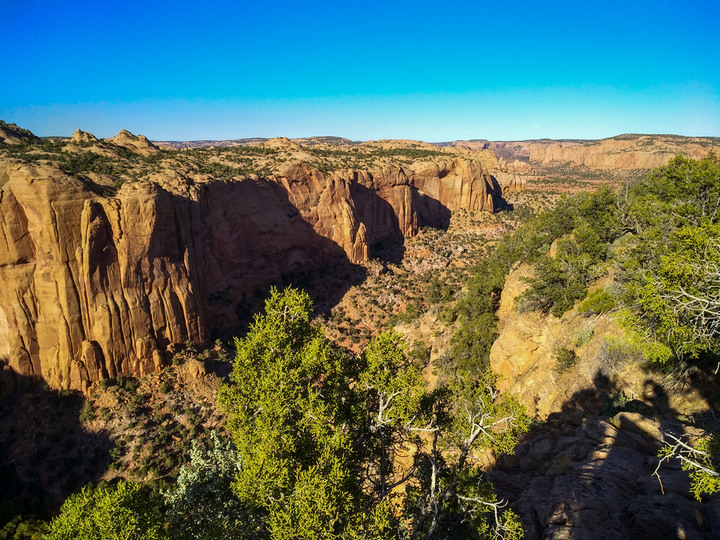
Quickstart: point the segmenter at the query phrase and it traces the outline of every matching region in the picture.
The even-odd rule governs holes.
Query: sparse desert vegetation
[[[573,166],[537,169],[523,190],[505,190],[503,211],[456,210],[438,226],[419,225],[412,235],[376,242],[369,260],[300,268],[276,277],[281,289],[261,288],[228,311],[229,298],[216,290],[209,300],[244,321],[235,331],[238,340],[178,344],[151,373],[98,378],[81,392],[52,390],[33,377],[5,390],[0,400],[3,486],[2,534],[9,538],[99,538],[114,534],[153,538],[288,538],[332,536],[346,538],[478,538],[534,536],[562,509],[570,526],[600,526],[582,513],[592,499],[574,484],[584,473],[605,487],[604,509],[627,503],[626,524],[604,518],[613,535],[636,531],[668,492],[679,510],[652,517],[657,535],[679,526],[707,535],[706,504],[718,489],[715,407],[718,401],[714,372],[720,353],[717,321],[720,166],[713,155],[699,161],[681,157],[643,177],[635,169],[612,175]],[[41,140],[19,131],[26,139],[0,148],[8,164],[53,167],[109,201],[127,183],[146,181],[171,171],[200,185],[283,174],[286,164],[304,154],[303,163],[322,174],[351,169],[424,166],[457,151],[418,143],[275,140],[186,149],[160,149],[135,137],[142,150],[131,150],[108,141]],[[620,482],[630,462],[642,479]],[[9,167],[0,171],[0,183],[9,181]],[[577,506],[563,506],[576,493]]]

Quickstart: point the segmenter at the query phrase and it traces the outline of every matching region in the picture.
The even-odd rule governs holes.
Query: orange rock
[[[20,375],[43,377],[52,387],[84,389],[99,379],[125,374],[141,375],[160,369],[164,355],[185,341],[205,342],[215,330],[233,327],[237,322],[236,306],[242,299],[288,272],[310,269],[341,260],[356,263],[370,259],[373,244],[415,234],[420,226],[446,220],[453,209],[493,211],[499,193],[481,161],[458,159],[427,163],[417,170],[390,164],[370,171],[325,174],[297,161],[267,180],[247,178],[224,181],[194,182],[178,173],[160,173],[149,180],[125,183],[114,197],[100,196],[83,182],[49,166],[0,165],[3,182],[0,191],[0,359]],[[123,131],[110,141],[146,152],[156,151],[143,139]]]

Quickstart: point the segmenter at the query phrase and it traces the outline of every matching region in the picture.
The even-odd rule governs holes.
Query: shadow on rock
[[[97,482],[105,472],[109,463],[109,451],[112,445],[106,433],[91,433],[83,426],[80,418],[85,398],[80,393],[67,391],[61,392],[49,389],[41,381],[9,374],[6,369],[0,399],[0,489],[0,528],[16,514],[44,514],[57,508],[67,496],[78,491],[89,482]]]
[[[657,453],[662,444],[664,432],[693,435],[701,433],[696,427],[676,419],[677,414],[670,408],[665,390],[651,380],[647,381],[642,399],[630,400],[623,396],[608,378],[599,373],[595,376],[595,386],[578,392],[566,403],[561,412],[551,415],[544,424],[531,432],[512,456],[502,456],[489,475],[500,495],[520,514],[528,539],[601,539],[714,538],[720,529],[720,503],[715,495],[700,503],[692,498],[688,473],[680,469],[679,463],[667,462],[659,471],[663,485],[653,475],[658,463]]]

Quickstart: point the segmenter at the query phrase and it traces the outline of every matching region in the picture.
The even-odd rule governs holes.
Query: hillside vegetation
[[[273,290],[262,314],[257,314],[246,336],[237,340],[233,371],[217,397],[233,442],[208,434],[205,445],[193,444],[176,480],[162,488],[121,480],[110,485],[89,486],[67,499],[56,518],[49,522],[15,520],[3,530],[18,537],[87,538],[517,538],[523,535],[517,515],[498,499],[477,458],[484,449],[509,454],[531,422],[513,396],[499,394],[489,363],[490,349],[496,337],[496,312],[507,273],[521,261],[534,266],[534,276],[517,304],[519,310],[538,310],[558,316],[579,304],[587,313],[614,312],[647,362],[681,379],[694,370],[714,371],[720,362],[720,165],[714,155],[700,161],[677,157],[639,182],[568,197],[497,242],[489,255],[479,260],[460,300],[437,294],[444,307],[440,319],[457,326],[451,349],[432,367],[422,355],[413,355],[398,334],[386,330],[355,353],[328,339],[321,324],[311,318],[313,304],[307,294],[297,289]],[[693,494],[699,499],[719,490],[717,446],[709,426],[707,437],[665,445],[659,460],[679,456],[691,474]],[[588,294],[588,286],[602,276],[612,277],[612,285]],[[424,377],[432,369],[438,380],[430,386]],[[557,361],[572,365],[569,352]],[[105,166],[95,157],[93,167]]]
[[[494,337],[493,329],[494,314],[505,277],[514,263],[527,262],[534,266],[536,277],[530,280],[530,287],[519,301],[519,310],[537,309],[560,316],[577,302],[586,298],[588,285],[603,275],[615,275],[615,287],[598,291],[585,300],[586,310],[599,312],[618,308],[625,326],[633,331],[638,345],[650,360],[667,367],[679,369],[690,364],[714,367],[720,359],[720,284],[718,271],[720,238],[720,166],[714,156],[699,162],[678,156],[665,167],[654,171],[644,179],[615,190],[604,188],[561,200],[553,210],[543,213],[500,241],[491,256],[480,261],[468,285],[469,293],[455,309],[463,324],[457,335],[453,359],[465,363],[486,363]]]

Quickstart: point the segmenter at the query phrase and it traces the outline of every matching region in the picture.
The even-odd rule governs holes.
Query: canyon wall
[[[694,159],[703,159],[712,151],[720,154],[720,139],[705,137],[690,137],[671,135],[652,135],[626,134],[620,136],[597,140],[580,140],[576,139],[558,140],[544,139],[521,141],[489,141],[485,140],[455,141],[451,144],[456,147],[477,150],[485,149],[493,152],[499,159],[499,169],[512,168],[513,162],[542,166],[555,166],[559,165],[582,166],[596,170],[647,170],[667,164],[670,159],[679,154]]]
[[[712,148],[717,153],[720,149],[720,142],[707,139],[688,137],[658,136],[622,136],[614,138],[580,144],[576,143],[559,143],[535,146],[530,148],[530,161],[544,165],[563,163],[569,163],[599,170],[620,169],[650,169],[664,165],[678,153],[694,159],[703,159]]]
[[[222,181],[164,171],[141,181],[125,183],[112,197],[91,181],[73,178],[50,166],[0,163],[0,362],[4,369],[25,376],[39,376],[56,388],[84,389],[97,380],[122,374],[140,375],[158,369],[177,343],[207,340],[216,330],[237,324],[236,306],[246,296],[288,273],[343,261],[355,263],[370,259],[374,244],[413,235],[421,225],[440,223],[455,209],[493,211],[500,197],[498,186],[479,161],[456,159],[426,163],[414,169],[390,164],[374,170],[322,173],[300,162],[291,163],[268,179],[248,178]]]

